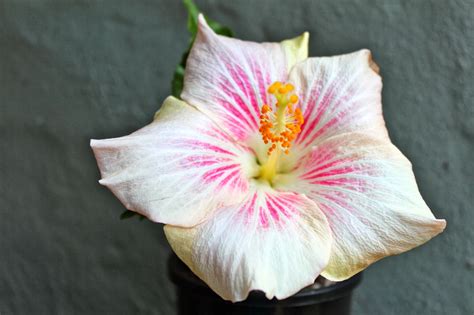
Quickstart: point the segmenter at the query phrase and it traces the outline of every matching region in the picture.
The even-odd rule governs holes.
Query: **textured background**
[[[169,250],[160,225],[134,219],[123,221],[117,219],[124,208],[106,189],[97,184],[99,175],[89,144],[89,139],[121,136],[129,133],[149,122],[161,102],[169,93],[173,70],[188,42],[185,11],[179,1],[52,1],[0,0],[0,178],[1,184],[0,255],[0,314],[64,314],[143,313],[170,314],[174,308],[174,291],[166,276],[165,263]],[[239,37],[251,40],[279,40],[297,35],[306,30],[311,32],[310,55],[330,55],[348,52],[365,47],[372,50],[384,79],[383,97],[385,118],[394,143],[412,160],[422,194],[437,216],[448,220],[446,232],[425,245],[406,254],[383,260],[367,269],[363,284],[356,292],[354,304],[356,314],[473,314],[474,310],[474,201],[474,107],[473,103],[474,1],[469,1],[224,1],[197,1],[208,15],[233,28]]]

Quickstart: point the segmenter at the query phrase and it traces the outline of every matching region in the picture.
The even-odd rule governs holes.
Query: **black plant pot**
[[[206,315],[247,314],[282,315],[286,314],[299,315],[309,314],[316,315],[349,315],[351,310],[351,297],[353,289],[360,283],[362,275],[358,274],[347,280],[323,287],[309,286],[292,296],[284,300],[268,300],[262,292],[256,291],[251,292],[247,300],[236,303],[225,301],[212,291],[205,283],[192,273],[189,268],[174,254],[168,259],[168,270],[170,278],[177,288],[177,315]]]

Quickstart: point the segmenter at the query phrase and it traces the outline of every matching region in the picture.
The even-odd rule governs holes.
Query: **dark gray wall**
[[[0,268],[0,314],[124,314],[143,313],[170,314],[174,308],[174,292],[166,276],[165,263],[169,250],[160,225],[136,220],[121,221],[117,218],[124,209],[114,196],[96,182],[99,176],[88,142],[90,138],[104,138],[124,135],[148,123],[161,102],[169,94],[172,72],[187,44],[186,14],[179,1],[68,1],[0,0],[0,165],[1,169]],[[448,220],[446,232],[422,247],[400,256],[386,259],[369,268],[355,298],[355,314],[472,314],[474,310],[474,213],[473,209],[474,183],[474,84],[474,1],[468,1],[219,1],[197,1],[208,15],[232,27],[239,37],[250,40],[281,40],[307,30],[311,32],[310,55],[330,55],[348,52],[365,47],[372,50],[384,79],[384,113],[393,142],[412,160],[422,194],[437,216]]]

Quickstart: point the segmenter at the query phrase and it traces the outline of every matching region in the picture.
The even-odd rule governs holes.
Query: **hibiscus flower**
[[[201,14],[198,33],[187,61],[182,101],[172,97],[167,98],[151,124],[125,137],[90,141],[102,175],[100,183],[109,187],[127,208],[165,225],[166,236],[176,254],[224,300],[243,301],[251,290],[262,290],[268,298],[286,298],[313,282],[318,275],[337,281],[347,279],[383,257],[404,252],[429,240],[444,229],[446,221],[436,219],[419,194],[410,163],[390,141],[382,115],[381,100],[381,77],[368,49],[333,57],[308,58],[308,34],[278,43],[254,43],[218,36],[210,29]]]

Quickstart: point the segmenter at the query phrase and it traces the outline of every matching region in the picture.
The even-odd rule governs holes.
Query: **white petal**
[[[389,139],[382,114],[381,97],[382,82],[380,77],[375,70],[378,70],[372,60],[369,50],[362,50],[349,54],[331,57],[310,58],[296,65],[291,72],[290,81],[297,87],[300,101],[297,105],[301,107],[305,121],[302,127],[302,131],[296,140],[296,144],[305,148],[337,134],[354,131],[365,132],[377,137]]]
[[[238,140],[246,140],[250,134],[258,132],[259,124],[260,109],[263,104],[267,104],[272,100],[268,97],[267,88],[275,81],[286,81],[290,69],[293,64],[307,57],[308,34],[306,33],[297,38],[279,43],[258,43],[239,40],[217,35],[209,28],[201,14],[199,18],[199,27],[197,36],[187,60],[183,92],[181,97],[190,104],[195,106],[217,122]]]
[[[436,220],[419,193],[409,161],[391,143],[360,133],[348,133],[327,139],[312,150],[305,160],[301,161],[292,181],[287,178],[284,186],[279,189],[287,189],[306,194],[326,215],[334,236],[334,245],[329,263],[322,275],[332,280],[343,280],[350,277],[365,268],[370,264],[386,256],[400,253],[422,244],[441,232],[446,224],[444,220]]]
[[[128,136],[113,139],[99,140],[92,140],[91,145],[94,151],[102,176],[100,183],[109,187],[128,209],[138,212],[157,222],[185,226],[192,226],[200,222],[215,208],[241,201],[248,191],[248,179],[257,166],[254,158],[247,148],[236,143],[203,114],[187,104],[172,97],[168,97],[155,119],[151,124]]]
[[[237,205],[223,208],[210,220],[194,228],[180,228],[167,225],[164,230],[173,249],[182,260],[222,298],[236,302],[246,299],[251,290],[262,290],[268,299],[275,297],[282,299],[292,295],[304,287],[313,283],[328,261],[332,240],[331,233],[324,215],[320,211],[313,202],[302,195],[274,191],[260,188],[248,196],[245,201]]]

